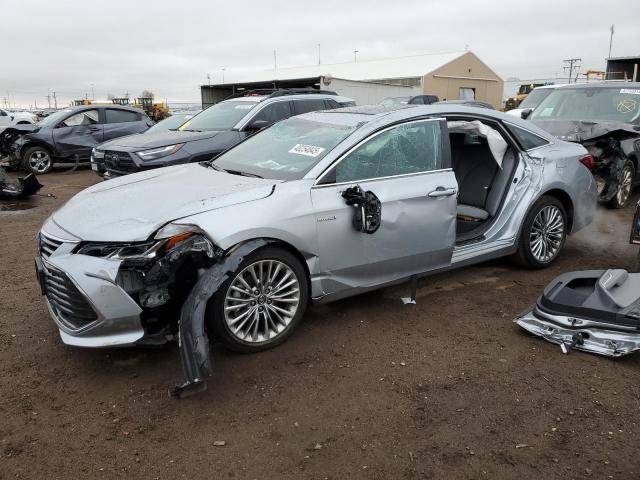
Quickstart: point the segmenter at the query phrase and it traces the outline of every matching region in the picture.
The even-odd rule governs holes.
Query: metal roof
[[[354,62],[331,64],[325,64],[267,70],[263,71],[250,72],[232,83],[258,82],[262,81],[283,80],[329,76],[342,79],[355,80],[393,79],[419,77],[426,75],[470,52],[466,51],[458,51],[456,52],[425,54],[375,60],[361,60]]]

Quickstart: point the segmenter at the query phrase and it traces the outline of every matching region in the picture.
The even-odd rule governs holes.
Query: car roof
[[[429,105],[410,104],[406,105],[371,105],[348,107],[332,110],[325,110],[303,114],[292,118],[300,118],[332,124],[358,127],[362,125],[379,121],[385,123],[384,116],[394,116],[387,121],[392,122],[429,116],[446,115],[471,115],[480,119],[485,118],[507,122],[531,131],[548,140],[553,141],[553,136],[529,122],[497,110],[460,104],[435,104]]]
[[[141,109],[132,107],[114,104],[112,105],[91,105],[73,106],[58,110],[60,111],[67,110],[75,112],[83,111],[93,109],[113,109],[129,111],[137,113],[147,114]]]

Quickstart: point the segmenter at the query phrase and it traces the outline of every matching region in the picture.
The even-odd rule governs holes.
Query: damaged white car
[[[567,235],[585,227],[593,217],[597,194],[593,177],[583,163],[591,160],[583,146],[558,140],[529,123],[494,111],[454,105],[427,106],[359,107],[306,114],[280,122],[244,141],[211,162],[183,165],[131,175],[90,187],[74,197],[47,220],[38,236],[39,252],[36,262],[43,294],[65,344],[92,347],[154,343],[179,335],[187,386],[202,385],[209,368],[207,333],[234,350],[250,353],[275,346],[290,335],[301,320],[308,303],[335,300],[420,276],[515,253],[528,268],[545,268],[559,256]]]

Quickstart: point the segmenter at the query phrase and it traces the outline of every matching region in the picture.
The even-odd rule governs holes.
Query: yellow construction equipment
[[[521,84],[519,88],[518,92],[515,96],[507,98],[505,105],[505,111],[517,108],[519,105],[533,89],[545,85],[544,83],[532,83],[530,84]]]
[[[135,99],[135,103],[130,106],[136,108],[140,108],[145,111],[146,114],[155,121],[159,121],[165,119],[171,115],[168,108],[164,102],[153,102],[153,97],[140,97]]]

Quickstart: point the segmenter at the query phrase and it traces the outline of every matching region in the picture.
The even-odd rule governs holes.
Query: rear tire
[[[542,196],[533,206],[528,213],[523,224],[518,244],[516,259],[520,265],[530,269],[540,269],[548,267],[557,259],[565,243],[568,225],[566,212],[560,201],[550,196]]]
[[[612,199],[606,203],[608,208],[615,209],[620,209],[626,206],[631,195],[632,188],[635,178],[636,171],[633,162],[627,159],[621,171],[618,190]]]
[[[220,287],[210,303],[207,313],[209,326],[212,328],[215,338],[223,343],[228,349],[241,353],[251,353],[273,348],[287,339],[298,326],[305,312],[309,297],[309,291],[306,272],[301,263],[293,254],[281,248],[268,246],[254,252],[247,256],[232,275]]]
[[[50,152],[46,148],[38,146],[27,148],[22,157],[22,166],[24,170],[37,175],[46,174],[50,172],[54,164],[52,156]]]

